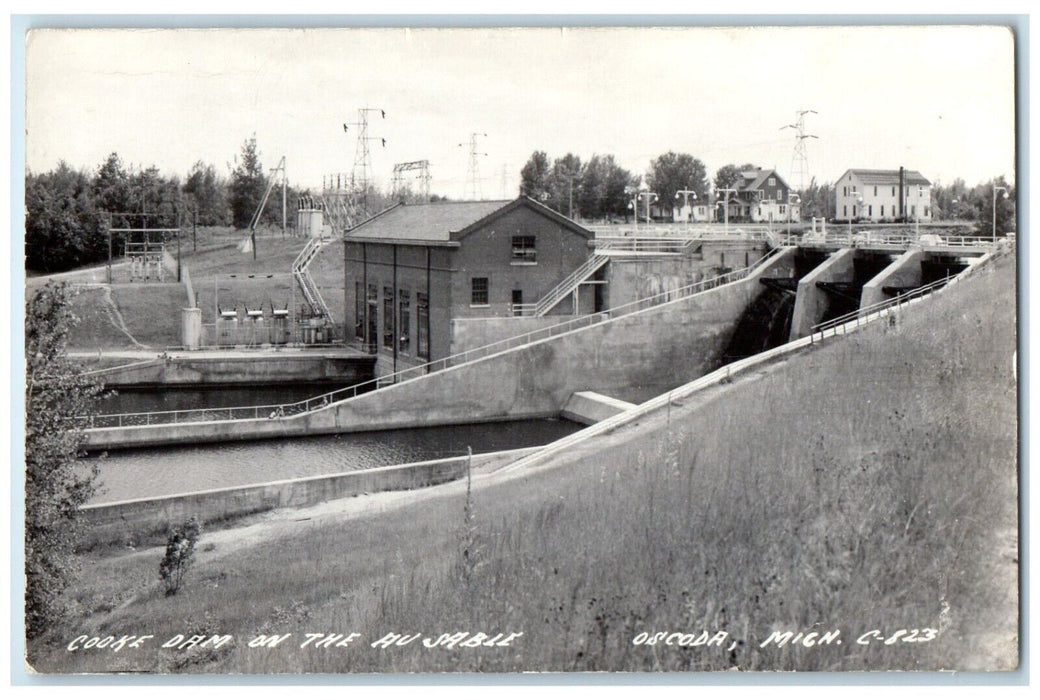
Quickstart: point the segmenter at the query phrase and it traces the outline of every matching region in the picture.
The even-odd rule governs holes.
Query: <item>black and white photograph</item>
[[[999,679],[1020,668],[1020,502],[1019,200],[1021,37],[1015,21],[741,22],[487,22],[306,23],[278,26],[31,26],[11,40],[24,46],[24,161],[11,161],[24,180],[13,203],[17,303],[12,400],[25,410],[11,434],[24,451],[10,467],[17,486],[12,571],[25,573],[12,618],[32,680],[132,673],[137,680],[300,674],[481,674],[623,672],[701,680],[713,673],[951,671]]]

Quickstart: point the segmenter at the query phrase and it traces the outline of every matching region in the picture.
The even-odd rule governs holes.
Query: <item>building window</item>
[[[399,309],[398,332],[398,348],[400,352],[407,353],[410,348],[410,300],[408,291],[403,289],[399,291]]]
[[[364,294],[364,288],[362,282],[355,282],[355,335],[358,340],[364,340],[365,311],[366,301]]]
[[[845,205],[843,207],[843,215],[846,219],[848,216],[848,207],[849,206]]]
[[[781,215],[785,215],[786,213],[786,206],[784,205],[780,205],[779,208],[779,214]]]
[[[843,196],[848,196],[848,187],[846,186],[844,187],[843,188]]]
[[[916,216],[916,205],[911,205],[911,212],[910,210],[911,216]]]
[[[534,236],[512,236],[512,262],[518,262],[535,263],[537,255]]]
[[[776,184],[776,179],[772,177],[768,179],[768,185],[773,188]]]
[[[471,306],[489,306],[489,287],[488,278],[484,277],[471,279]]]
[[[880,216],[883,217],[885,216],[885,205],[881,204],[883,205],[880,205]]]
[[[417,354],[420,358],[428,360],[430,356],[429,325],[429,303],[427,295],[423,293],[416,293],[417,311]]]
[[[892,191],[891,193],[893,197],[896,195],[896,188],[894,187],[892,187]]]
[[[390,287],[384,287],[383,292],[383,346],[392,349],[394,346],[394,290]]]
[[[868,205],[868,216],[871,217],[872,217],[872,205]]]

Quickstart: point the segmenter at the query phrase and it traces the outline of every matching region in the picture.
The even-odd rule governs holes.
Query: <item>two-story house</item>
[[[842,221],[902,222],[930,221],[932,217],[931,194],[931,184],[919,171],[900,169],[894,170],[849,169],[836,181],[836,202],[835,219]]]

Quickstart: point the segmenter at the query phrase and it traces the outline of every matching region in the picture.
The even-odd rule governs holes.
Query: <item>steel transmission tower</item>
[[[418,170],[418,175],[413,178],[419,181],[419,194],[424,202],[428,202],[430,197],[430,186],[431,180],[429,160],[420,160],[395,164],[393,170],[393,178],[392,187],[395,200],[405,190],[407,178],[403,173]]]
[[[487,137],[487,133],[472,133],[469,142],[470,153],[468,171],[468,176],[471,186],[471,196],[474,201],[483,197],[478,195],[479,181],[479,157],[489,155],[485,153],[478,152],[477,141],[478,137]],[[463,146],[466,144],[459,143],[458,146]]]
[[[349,127],[354,126],[357,130],[357,137],[353,169],[351,179],[356,198],[356,207],[363,212],[367,212],[367,196],[369,185],[369,172],[371,168],[371,158],[369,142],[373,140],[381,141],[382,146],[386,147],[386,138],[368,136],[368,112],[377,112],[381,113],[381,118],[385,119],[386,115],[385,111],[379,108],[359,108],[358,113],[358,121],[352,124],[343,123],[344,132],[349,132]]]
[[[806,139],[818,139],[818,136],[805,133],[805,114],[819,114],[814,110],[798,110],[796,123],[783,126],[781,130],[790,128],[796,131],[796,139],[791,164],[791,172],[792,182],[798,182],[798,191],[804,191],[806,177],[809,173],[808,160],[806,145]]]

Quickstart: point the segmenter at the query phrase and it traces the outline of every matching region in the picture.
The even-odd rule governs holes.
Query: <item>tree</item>
[[[580,189],[582,165],[579,157],[571,153],[567,153],[564,157],[555,159],[547,183],[549,191],[549,199],[547,203],[552,209],[571,217],[574,202],[580,201]],[[578,182],[578,191],[575,190],[575,182]]]
[[[237,228],[245,228],[249,226],[251,219],[263,196],[267,186],[267,182],[260,160],[255,137],[251,137],[243,143],[240,161],[232,173],[230,185],[230,203],[232,214],[232,223]]]
[[[197,212],[199,224],[205,226],[224,226],[230,221],[230,212],[227,195],[228,183],[218,175],[216,168],[199,160],[194,164],[185,181],[183,188],[189,208]]]
[[[976,186],[972,191],[970,199],[975,209],[978,214],[976,218],[978,222],[977,233],[982,236],[990,236],[994,233],[993,216],[995,207],[996,219],[995,234],[1003,237],[1006,233],[1016,231],[1016,189],[1014,185],[1009,184],[1002,175],[994,179]],[[1003,188],[1005,191],[995,190],[995,187]]]
[[[723,166],[716,172],[714,185],[716,189],[731,188],[739,181],[741,172],[752,170],[759,170],[758,166],[749,163],[745,163],[739,167],[733,164],[728,164]]]
[[[166,596],[176,595],[183,583],[184,579],[194,560],[195,549],[202,532],[202,527],[197,518],[193,517],[174,529],[168,537],[165,554],[159,565],[159,576],[164,585]]]
[[[521,194],[539,201],[545,201],[550,197],[549,186],[550,169],[548,157],[544,151],[534,151],[521,170]]]
[[[813,176],[808,187],[799,193],[801,204],[801,215],[802,219],[821,218],[826,219],[835,217],[835,193],[833,185],[829,183],[819,185]]]
[[[73,170],[63,160],[54,171],[42,174],[28,173],[26,177],[25,204],[26,210],[25,251],[27,268],[39,272],[52,272],[65,270],[77,265],[105,259],[107,252],[107,241],[103,223],[96,206],[90,178],[84,172]]]
[[[669,151],[653,160],[647,173],[647,183],[650,189],[658,194],[659,201],[663,207],[670,208],[676,201],[676,193],[681,190],[693,190],[700,201],[706,203],[709,186],[706,175],[706,168],[700,160],[689,154]]]
[[[68,288],[49,284],[37,290],[27,303],[25,325],[25,355],[27,366],[25,473],[25,615],[26,633],[29,638],[36,638],[65,616],[63,594],[76,570],[73,556],[78,510],[95,493],[98,471],[96,464],[86,468],[77,462],[84,440],[82,430],[94,409],[101,387],[88,381],[67,358],[66,349],[69,332],[74,322]]]

